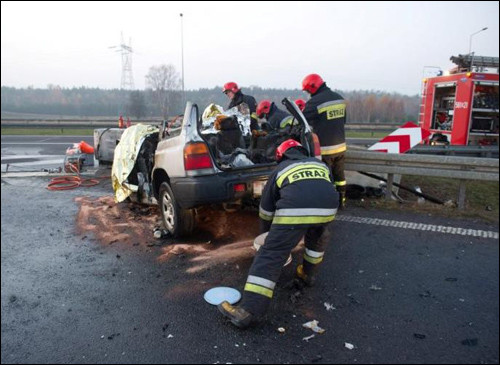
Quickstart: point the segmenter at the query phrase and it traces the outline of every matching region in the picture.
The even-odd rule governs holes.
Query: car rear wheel
[[[177,203],[175,197],[169,184],[165,182],[163,182],[160,187],[159,202],[162,219],[165,229],[175,238],[189,235],[194,231],[195,225],[195,214],[194,209],[182,209]]]

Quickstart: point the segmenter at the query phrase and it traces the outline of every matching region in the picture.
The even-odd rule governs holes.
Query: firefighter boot
[[[219,310],[225,317],[229,318],[234,325],[242,329],[247,328],[250,324],[252,320],[252,314],[248,312],[244,309],[238,306],[232,306],[229,302],[225,301],[217,306]]]
[[[302,264],[297,266],[296,271],[296,280],[303,284],[301,285],[310,287],[314,286],[315,282],[315,275],[311,273],[306,274],[304,268]]]

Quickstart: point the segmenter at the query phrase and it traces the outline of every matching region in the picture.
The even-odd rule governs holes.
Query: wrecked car
[[[164,228],[174,237],[186,236],[192,233],[196,225],[196,209],[202,206],[212,204],[222,204],[228,210],[234,210],[247,205],[257,206],[267,179],[276,165],[275,156],[276,147],[286,139],[293,138],[302,144],[311,155],[321,159],[319,141],[296,105],[286,97],[282,102],[296,121],[284,129],[278,131],[270,130],[258,136],[252,136],[250,129],[250,113],[248,108],[238,107],[225,111],[220,107],[213,104],[208,106],[202,115],[197,105],[191,102],[187,103],[181,126],[174,134],[170,130],[170,125],[166,122],[159,128],[141,129],[141,135],[131,139],[130,147],[134,146],[133,150],[128,152],[126,146],[118,153],[136,158],[135,162],[128,164],[127,171],[121,172],[121,182],[117,180],[115,196],[117,201],[129,197],[140,202],[159,205]],[[125,192],[116,194],[125,186]],[[117,158],[115,150],[115,162]]]

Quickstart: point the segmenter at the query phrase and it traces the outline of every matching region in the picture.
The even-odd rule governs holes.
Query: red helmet
[[[301,111],[303,111],[305,107],[306,102],[304,101],[306,100],[301,99],[297,99],[296,101],[295,99],[295,104],[298,106]]]
[[[322,78],[317,74],[309,74],[303,79],[302,84],[302,90],[309,92],[310,94],[314,94],[324,82]]]
[[[284,153],[289,149],[293,147],[303,147],[300,143],[292,139],[288,139],[282,143],[276,148],[276,152],[275,156],[277,162],[280,162],[283,157]]]
[[[270,112],[271,105],[271,101],[269,100],[262,100],[258,105],[256,111],[257,116],[261,119],[262,115],[267,114]]]
[[[230,91],[234,93],[238,92],[240,90],[235,82],[228,82],[224,84],[222,92],[225,93],[228,91]]]

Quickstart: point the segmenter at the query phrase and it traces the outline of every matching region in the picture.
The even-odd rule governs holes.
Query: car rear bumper
[[[271,171],[265,173],[259,171],[257,172],[246,172],[243,174],[227,173],[223,173],[215,175],[178,178],[174,178],[170,181],[174,196],[181,208],[188,209],[203,205],[234,201],[246,197],[251,197],[254,195],[253,188],[253,182],[260,180],[267,180]],[[245,184],[245,191],[235,191],[234,187],[238,184]]]

